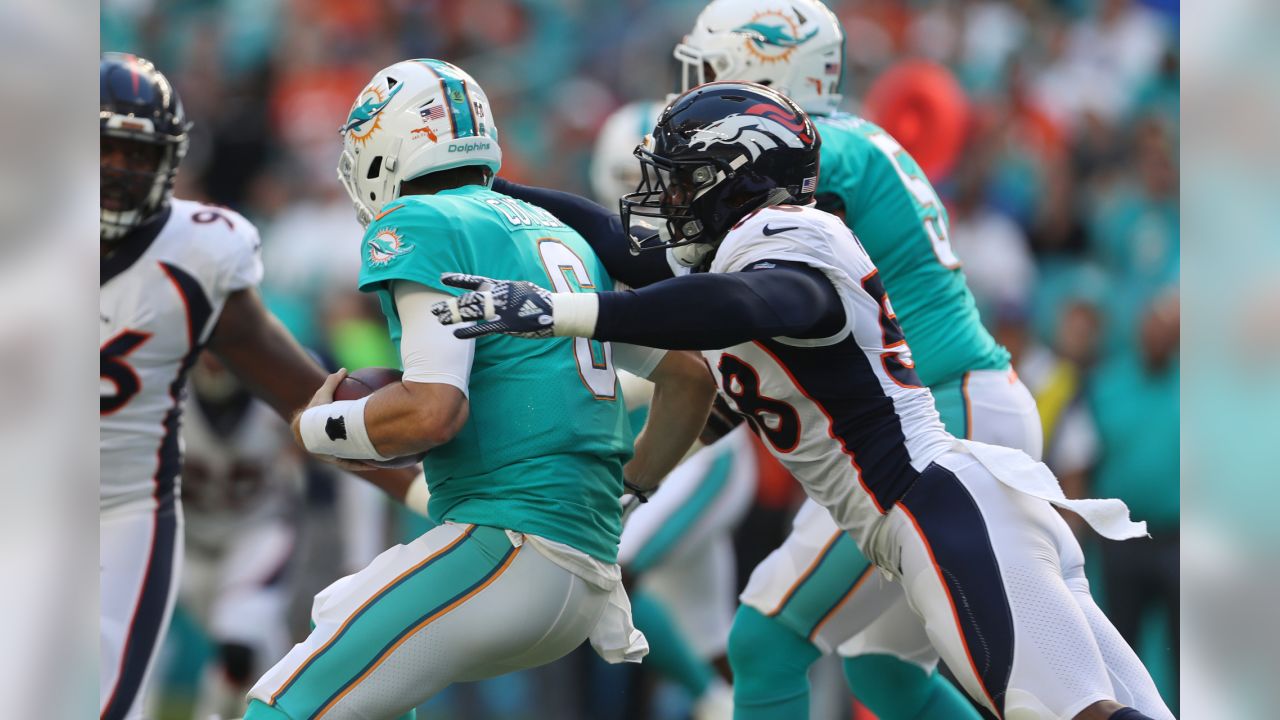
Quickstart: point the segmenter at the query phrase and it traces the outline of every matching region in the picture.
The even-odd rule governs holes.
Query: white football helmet
[[[487,167],[489,184],[501,166],[501,152],[489,102],[483,90],[470,75],[450,63],[431,59],[401,61],[378,72],[356,99],[342,128],[343,148],[337,172],[340,182],[353,201],[359,222],[366,227],[383,207],[400,195],[402,183],[427,174],[469,165]]]
[[[641,166],[634,154],[635,149],[653,129],[666,103],[655,101],[635,101],[618,108],[606,120],[597,136],[591,163],[590,179],[592,190],[598,202],[610,208],[616,208],[618,201],[622,196],[636,191],[641,179]]]
[[[699,15],[692,30],[674,50],[674,57],[682,63],[682,87],[684,91],[713,80],[753,82],[768,86],[788,96],[808,113],[825,114],[838,110],[844,62],[844,33],[835,15],[819,0],[713,0]]]

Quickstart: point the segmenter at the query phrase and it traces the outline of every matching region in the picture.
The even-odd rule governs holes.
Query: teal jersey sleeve
[[[982,325],[973,297],[949,241],[946,210],[919,166],[893,138],[868,120],[840,113],[814,119],[822,138],[818,195],[820,208],[844,214],[845,223],[859,238],[881,275],[910,348],[921,380],[928,386],[951,381],[972,370],[1008,368],[1009,356]]]
[[[429,452],[423,463],[432,495],[432,520],[474,523],[531,533],[564,543],[609,563],[615,561],[620,530],[621,467],[631,455],[631,435],[607,344],[578,337],[534,341],[498,335],[476,339],[469,386],[469,419],[454,440]],[[395,280],[413,281],[453,296],[463,291],[440,283],[443,272],[461,272],[503,279],[525,280],[558,292],[588,292],[612,287],[612,281],[584,239],[544,210],[476,185],[431,195],[406,197],[388,205],[370,226],[363,239],[359,288],[378,295],[394,341],[400,341],[400,322],[391,287]]]
[[[457,290],[440,283],[441,273],[473,266],[475,244],[468,241],[458,218],[447,215],[447,204],[427,202],[417,197],[400,200],[389,204],[367,229],[361,245],[362,260],[358,286],[362,291],[371,292],[384,289],[394,280],[408,280],[456,295]]]

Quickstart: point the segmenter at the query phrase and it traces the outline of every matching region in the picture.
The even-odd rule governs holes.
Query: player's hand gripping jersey
[[[262,275],[257,231],[247,220],[230,210],[174,198],[169,209],[127,237],[102,264],[100,300],[100,499],[103,510],[154,497],[162,503],[172,499],[180,465],[180,397],[187,371],[212,332],[227,297],[233,292],[257,285]]]
[[[619,397],[610,344],[569,337],[537,345],[497,335],[478,340],[469,379],[470,419],[452,441],[429,452],[423,464],[430,484],[432,520],[499,526],[563,542],[609,564],[615,562],[621,526],[618,498],[623,493],[621,468],[632,452],[626,414]],[[394,280],[412,281],[454,295],[458,291],[440,283],[441,272],[458,270],[475,274],[524,279],[567,292],[612,288],[612,280],[581,237],[543,210],[474,184],[428,196],[407,196],[391,203],[367,229],[362,246],[361,290],[378,293],[394,341],[399,342],[400,326],[391,286]]]

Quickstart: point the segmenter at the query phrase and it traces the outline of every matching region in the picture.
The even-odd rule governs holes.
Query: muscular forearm
[[[377,452],[384,457],[399,457],[428,451],[451,440],[467,419],[468,407],[465,397],[458,389],[448,385],[402,382],[389,385],[377,391],[365,406],[364,418],[366,431]]]
[[[650,408],[649,420],[636,442],[634,456],[624,469],[624,475],[629,482],[644,490],[653,489],[676,467],[696,440],[706,421],[715,391],[714,385],[700,359],[694,359],[693,372],[685,372],[675,377],[657,379]]]

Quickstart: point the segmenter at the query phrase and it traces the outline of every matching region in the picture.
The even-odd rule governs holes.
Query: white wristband
[[[428,517],[428,510],[430,494],[424,471],[417,474],[405,494],[403,501],[408,509],[421,516]]]
[[[593,293],[552,293],[552,299],[554,318],[554,336],[591,337],[595,332],[599,308],[599,297]]]
[[[370,396],[355,400],[339,401],[306,409],[300,419],[300,432],[304,445],[309,452],[320,455],[327,455],[347,459],[369,459],[384,461],[392,459],[378,453],[367,434],[364,418],[364,410]]]

